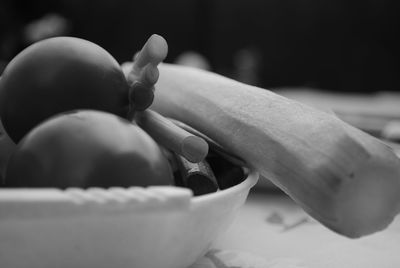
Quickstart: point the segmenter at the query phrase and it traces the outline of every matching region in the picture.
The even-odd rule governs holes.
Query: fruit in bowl
[[[139,54],[126,78],[110,55],[96,45],[83,40],[61,37],[40,42],[22,52],[9,64],[0,83],[0,114],[6,132],[18,143],[7,163],[5,181],[0,190],[0,239],[0,258],[4,267],[111,267],[172,268],[187,267],[204,254],[217,235],[227,228],[258,178],[257,173],[241,167],[234,184],[226,185],[227,176],[209,170],[199,176],[196,167],[215,164],[220,152],[208,153],[208,142],[156,113],[146,110],[153,100],[154,86],[158,79],[158,63],[165,57],[166,47],[161,38],[152,37]],[[191,171],[186,166],[177,165],[178,160],[190,163]],[[212,181],[211,188],[201,186]],[[239,167],[233,164],[226,170]]]
[[[249,167],[256,169],[284,190],[311,215],[333,231],[354,238],[384,229],[398,213],[400,205],[400,162],[389,147],[365,133],[341,121],[334,116],[280,96],[263,89],[248,86],[217,75],[193,69],[169,65],[162,65],[162,78],[158,83],[160,91],[153,95],[154,85],[158,78],[157,60],[162,53],[152,54],[154,42],[149,42],[141,51],[127,74],[127,118],[134,121],[168,152],[189,158],[195,155],[194,159],[200,164],[204,147],[200,140],[207,137],[230,152],[220,154],[232,159],[230,153],[238,154]],[[123,188],[119,187],[76,189],[5,189],[0,192],[1,219],[0,236],[7,243],[1,244],[0,250],[7,258],[2,258],[8,266],[29,267],[53,266],[57,263],[79,266],[122,267],[130,266],[149,267],[184,267],[205,251],[215,235],[232,219],[235,210],[243,203],[248,191],[258,178],[255,172],[245,173],[246,180],[236,183],[224,183],[228,188],[221,187],[219,175],[208,184],[211,190],[216,183],[220,189],[215,192],[199,191],[200,196],[192,197],[195,192],[184,188],[164,186]],[[195,143],[188,132],[162,116],[167,116],[193,127],[206,135]],[[195,186],[187,176],[191,171],[208,169],[184,164],[183,186]],[[156,116],[147,110],[154,97],[155,103],[150,107],[163,115]],[[41,245],[31,252],[31,245]],[[22,248],[22,256],[14,253]],[[149,256],[152,251],[157,257]],[[5,83],[1,83],[3,93]],[[60,230],[66,231],[66,236]]]
[[[117,186],[121,187],[157,185],[173,185],[172,171],[168,161],[154,140],[136,124],[112,114],[93,110],[80,110],[67,112],[51,117],[37,126],[27,134],[19,144],[9,161],[5,181],[5,186],[10,187],[55,187],[63,189],[70,187],[86,188],[91,187],[108,187]]]
[[[86,40],[70,37],[55,37],[35,43],[18,54],[7,66],[3,73],[0,82],[0,115],[5,129],[14,142],[18,143],[26,133],[40,122],[57,113],[75,109],[93,109],[106,111],[121,116],[126,116],[128,105],[128,85],[117,61],[104,49]]]
[[[165,58],[167,51],[167,44],[161,36],[153,35],[145,45],[136,58],[131,71],[126,78],[115,59],[102,48],[88,41],[70,37],[60,37],[47,39],[34,44],[17,55],[8,65],[0,82],[0,115],[6,131],[19,144],[8,165],[5,183],[7,187],[57,187],[62,188],[99,186],[103,187],[118,186],[139,186],[171,184],[172,178],[168,163],[158,146],[151,137],[135,124],[134,114],[147,108],[153,100],[152,90],[158,79],[157,64]],[[172,125],[155,138],[169,135],[162,143],[165,147],[179,150],[180,142],[182,150],[178,151],[191,161],[200,161],[196,157],[192,157],[191,151],[201,149],[201,158],[205,158],[208,148],[206,142],[191,135],[186,139],[187,134],[182,129],[177,136],[176,126]],[[67,112],[74,109],[90,109],[94,112],[83,111],[73,113]],[[161,131],[150,128],[150,134]],[[174,137],[183,137],[182,143]],[[168,121],[161,116],[162,123]]]

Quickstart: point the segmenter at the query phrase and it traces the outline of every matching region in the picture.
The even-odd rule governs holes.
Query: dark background
[[[144,1],[126,0],[44,0],[40,1],[0,0],[0,58],[4,64],[30,43],[24,36],[24,30],[28,24],[50,13],[58,14],[67,20],[68,26],[63,34],[84,38],[103,46],[121,63],[130,59],[152,33],[158,33],[165,37],[170,47],[167,62],[174,62],[184,51],[195,51],[203,55],[208,60],[213,71],[253,84],[267,88],[288,87],[310,87],[336,91],[373,92],[379,90],[400,91],[400,44],[398,38],[400,31],[400,8],[397,0],[240,0],[172,0],[164,1],[148,0]],[[242,70],[244,65],[253,76],[248,80],[239,74]]]

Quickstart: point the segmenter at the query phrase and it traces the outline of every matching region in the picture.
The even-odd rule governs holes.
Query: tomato
[[[128,109],[128,84],[118,63],[109,53],[99,46],[86,40],[70,37],[55,37],[38,42],[30,46],[17,55],[7,66],[0,81],[0,116],[7,133],[16,144],[30,129],[49,117],[58,113],[75,109],[90,109],[106,111],[124,117]]]
[[[5,182],[7,187],[55,187],[59,188],[76,187],[84,188],[91,187],[106,187],[118,186],[123,187],[157,185],[174,185],[172,171],[170,165],[157,143],[144,131],[134,123],[109,113],[91,110],[81,110],[63,113],[52,117],[35,127],[23,138],[10,158],[7,168]]]

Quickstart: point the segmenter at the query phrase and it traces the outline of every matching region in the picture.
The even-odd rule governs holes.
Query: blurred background
[[[399,1],[393,0],[232,0],[172,0],[166,1],[148,0],[144,1],[128,0],[42,0],[38,1],[16,0],[0,0],[0,70],[22,49],[35,41],[52,36],[65,35],[80,37],[95,42],[111,53],[120,63],[130,60],[152,33],[162,34],[169,43],[170,49],[166,62],[175,62],[211,70],[244,82],[266,88],[297,87],[314,88],[344,92],[400,91],[400,45],[399,41],[400,17]]]

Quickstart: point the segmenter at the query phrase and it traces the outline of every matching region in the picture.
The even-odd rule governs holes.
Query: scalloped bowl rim
[[[103,188],[91,187],[86,189],[82,188],[69,188],[65,189],[51,188],[0,188],[0,205],[2,202],[17,203],[22,207],[26,204],[32,205],[35,203],[47,204],[65,202],[72,203],[70,202],[80,203],[79,199],[91,203],[103,204],[104,203],[123,203],[127,201],[137,200],[137,207],[144,207],[149,203],[153,203],[153,205],[147,207],[150,209],[157,209],[154,203],[165,203],[165,199],[170,199],[182,200],[188,202],[192,205],[200,205],[204,203],[208,203],[223,199],[235,194],[249,191],[257,182],[259,178],[258,171],[245,169],[245,179],[241,182],[228,188],[214,192],[197,196],[194,196],[192,191],[187,188],[170,185],[150,186],[145,187],[139,186],[134,186],[126,188],[118,187]],[[124,197],[122,200],[119,196]]]
[[[165,186],[137,187],[108,190],[100,189],[74,189],[70,190],[50,189],[0,189],[0,212],[3,222],[0,226],[0,234],[5,239],[0,246],[0,255],[4,253],[2,261],[9,267],[37,268],[52,267],[56,264],[62,267],[81,266],[105,268],[111,267],[126,268],[126,262],[134,265],[128,267],[155,268],[168,268],[187,267],[205,254],[217,236],[226,230],[247,198],[249,191],[257,182],[259,177],[258,172],[250,169],[241,183],[220,191],[195,197],[190,189],[173,186]],[[85,249],[85,255],[75,251],[77,244]],[[118,230],[109,232],[117,222]],[[174,240],[176,246],[166,248]],[[153,253],[152,258],[148,258],[149,252]],[[31,255],[33,247],[35,254]]]

